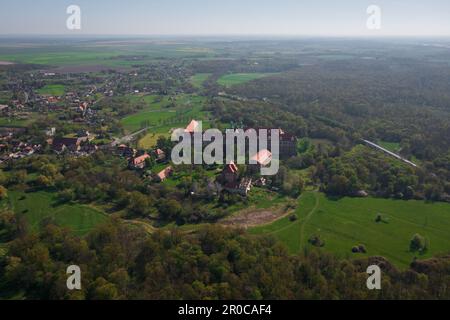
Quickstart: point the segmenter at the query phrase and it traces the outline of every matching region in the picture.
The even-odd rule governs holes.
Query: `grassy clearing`
[[[254,80],[262,78],[270,74],[262,73],[237,73],[235,74],[229,74],[221,76],[217,81],[219,85],[225,86],[227,87],[241,84]]]
[[[171,127],[158,127],[160,128],[150,130],[150,132],[146,134],[143,138],[138,141],[138,147],[141,148],[146,149],[150,149],[156,146],[158,138],[162,136],[168,138],[170,137],[170,131]]]
[[[76,235],[83,235],[89,232],[92,228],[108,219],[107,215],[95,209],[88,206],[77,204],[67,204],[59,205],[56,200],[54,194],[46,192],[42,192],[26,193],[14,191],[10,191],[8,200],[10,206],[16,214],[24,215],[30,226],[33,230],[37,230],[43,220],[48,218],[52,219],[59,225],[70,228]]]
[[[125,129],[131,132],[136,131],[145,126],[143,123],[147,124],[150,126],[155,126],[162,125],[164,121],[169,119],[175,117],[175,112],[167,111],[144,111],[128,116],[121,120],[122,123]]]
[[[65,91],[65,86],[63,85],[51,84],[53,85],[46,85],[42,88],[38,90],[38,93],[43,95],[60,96],[64,95]]]
[[[0,117],[0,127],[25,127],[29,125],[32,121],[31,119],[27,119],[21,120],[23,119],[18,119],[6,117]]]
[[[344,198],[337,200],[331,200],[321,193],[311,192],[306,192],[300,198],[296,213],[298,220],[292,223],[287,216],[269,225],[253,228],[250,232],[254,234],[272,234],[286,244],[292,253],[297,253],[304,247],[310,246],[308,239],[313,235],[319,235],[325,243],[323,250],[330,251],[342,257],[384,256],[399,267],[407,267],[415,256],[421,259],[430,257],[436,254],[450,252],[450,205],[443,203],[426,203],[422,201],[406,201],[386,199],[364,198]],[[429,241],[429,249],[425,255],[409,252],[409,243],[415,232],[425,236]],[[361,244],[366,245],[367,254],[351,254],[352,247]],[[379,213],[383,217],[383,222],[378,223],[374,221]]]
[[[146,106],[137,113],[130,115],[122,119],[121,122],[126,130],[130,132],[138,131],[145,123],[152,127],[150,134],[154,133],[167,134],[171,128],[185,127],[192,119],[203,120],[207,118],[207,113],[202,110],[205,102],[205,98],[197,95],[179,95],[172,98],[153,96],[138,97],[132,98],[137,101],[141,101]],[[146,138],[149,140],[151,136]],[[146,144],[150,143],[143,141]]]

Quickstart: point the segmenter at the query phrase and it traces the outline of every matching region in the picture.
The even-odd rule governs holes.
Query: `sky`
[[[294,36],[298,35],[317,36],[450,36],[450,1],[446,0],[158,0],[0,0],[0,35],[179,35],[283,35]],[[81,30],[68,30],[65,23],[69,16],[65,11],[69,5],[78,5],[81,10]],[[369,5],[377,5],[381,10],[381,29],[369,30],[366,25],[369,15],[366,11]]]

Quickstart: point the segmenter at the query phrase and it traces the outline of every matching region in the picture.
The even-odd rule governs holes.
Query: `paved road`
[[[148,130],[151,127],[147,127],[142,129],[141,129],[133,133],[120,138],[116,138],[111,144],[113,147],[121,144],[125,144],[132,141],[138,135]]]
[[[364,140],[361,140],[370,146],[380,150],[410,165],[414,167],[418,167],[417,165],[410,161],[397,154],[394,153],[376,144],[370,141],[362,139]]]

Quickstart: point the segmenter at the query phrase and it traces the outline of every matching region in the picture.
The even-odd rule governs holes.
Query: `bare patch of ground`
[[[261,225],[268,224],[285,216],[293,212],[293,210],[289,210],[283,207],[279,208],[259,209],[247,209],[239,212],[229,217],[223,219],[218,223],[226,226],[239,227],[247,228]]]
[[[0,66],[5,66],[12,65],[16,64],[14,62],[6,61],[0,61]]]

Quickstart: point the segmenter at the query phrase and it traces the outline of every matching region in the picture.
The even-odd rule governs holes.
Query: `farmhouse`
[[[173,168],[170,166],[169,166],[157,174],[155,178],[157,181],[162,182],[164,181],[173,174]]]
[[[134,157],[130,158],[129,163],[129,167],[132,169],[143,169],[145,166],[145,161],[151,157],[146,153],[145,154],[137,157]]]

